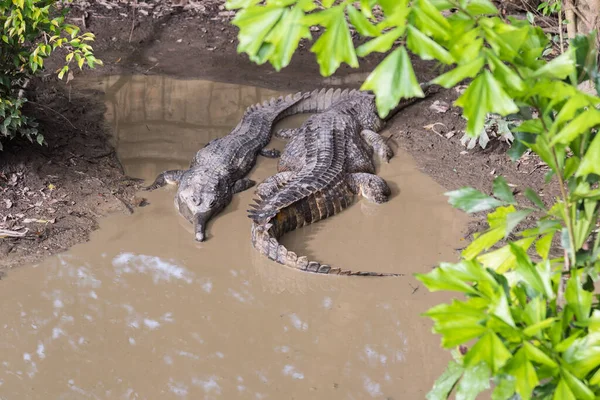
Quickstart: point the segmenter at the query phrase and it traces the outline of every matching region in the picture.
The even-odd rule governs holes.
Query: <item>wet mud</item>
[[[231,203],[208,227],[208,240],[202,244],[193,241],[192,228],[173,208],[174,186],[144,194],[149,204],[130,215],[113,215],[100,221],[100,229],[92,234],[90,241],[35,265],[16,269],[0,282],[0,313],[4,316],[1,342],[0,393],[2,398],[222,399],[422,399],[444,367],[450,355],[439,350],[439,338],[430,333],[431,323],[419,314],[447,298],[427,292],[411,275],[429,270],[440,261],[456,261],[467,218],[447,204],[443,188],[418,170],[411,156],[396,148],[396,156],[377,171],[392,186],[393,196],[387,204],[376,206],[358,198],[353,206],[334,217],[285,235],[284,242],[292,251],[349,268],[406,273],[404,278],[380,278],[319,276],[288,269],[260,256],[250,245],[250,222],[245,211],[253,196],[252,189],[236,195]],[[113,143],[126,174],[150,181],[164,169],[187,167],[193,154],[205,143],[230,131],[248,105],[279,93],[253,87],[193,80],[178,80],[157,76],[136,76],[123,79],[116,76],[79,83],[106,92],[106,121],[114,129]],[[249,178],[259,181],[276,172],[276,160],[260,158]],[[301,117],[283,124],[299,124]],[[274,141],[280,149],[285,142]]]

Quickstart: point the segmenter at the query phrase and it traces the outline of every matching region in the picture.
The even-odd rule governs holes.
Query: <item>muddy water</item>
[[[445,297],[427,292],[410,276],[398,278],[327,277],[293,271],[258,256],[249,243],[250,222],[244,213],[252,197],[252,190],[236,195],[231,205],[208,227],[209,241],[200,244],[193,241],[191,226],[175,213],[172,202],[174,187],[147,194],[149,205],[130,216],[115,215],[105,219],[89,241],[40,264],[14,270],[0,284],[1,339],[0,399],[233,399],[422,399],[449,359],[439,348],[439,338],[430,334],[431,324],[419,314]],[[428,270],[439,260],[454,260],[466,219],[447,205],[440,187],[417,171],[409,156],[401,152],[379,172],[392,185],[393,197],[386,205],[374,206],[360,200],[340,215],[288,235],[285,243],[297,252],[349,268],[411,273]],[[127,173],[150,180],[163,169],[185,167],[196,150],[211,139],[229,132],[247,105],[276,94],[262,89],[199,81],[178,81],[150,76],[121,80],[117,77],[87,84],[107,92],[107,122],[115,128],[115,143]],[[250,176],[258,181],[274,173],[277,161],[261,158]]]

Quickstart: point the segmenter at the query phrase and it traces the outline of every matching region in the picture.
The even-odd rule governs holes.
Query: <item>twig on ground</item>
[[[0,238],[13,237],[19,238],[24,237],[29,230],[30,229],[25,229],[25,231],[21,232],[8,230],[4,229],[0,229]]]
[[[133,10],[133,14],[131,28],[129,37],[128,41],[130,44],[132,37],[135,26],[136,16],[137,3],[137,0],[134,0]]]
[[[30,103],[49,110],[55,113],[60,116],[64,119],[75,129],[77,129],[69,119],[59,112],[53,109],[52,108],[36,102],[34,101],[28,100],[28,103]]]
[[[413,294],[417,292],[419,290],[420,286],[413,287],[409,282],[409,287],[410,285],[411,289],[413,289],[411,294]]]

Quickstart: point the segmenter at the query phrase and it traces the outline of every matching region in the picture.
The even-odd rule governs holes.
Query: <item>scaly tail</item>
[[[280,264],[293,268],[308,272],[321,274],[336,275],[361,276],[376,276],[381,277],[385,276],[392,277],[404,276],[404,274],[394,273],[387,273],[364,271],[356,271],[346,270],[339,268],[333,268],[329,265],[320,263],[315,261],[309,261],[306,256],[299,256],[294,252],[289,250],[278,241],[273,232],[277,230],[273,224],[259,225],[253,222],[251,230],[252,244],[260,253],[265,255],[270,259]]]
[[[277,212],[275,216],[269,219],[264,223],[254,220],[251,229],[252,244],[258,251],[277,263],[301,270],[314,273],[363,276],[403,276],[403,274],[360,271],[356,272],[339,268],[333,268],[329,265],[309,260],[304,256],[299,256],[279,243],[278,239],[287,232],[329,217],[338,213],[352,204],[354,194],[345,182],[314,195],[309,196]]]

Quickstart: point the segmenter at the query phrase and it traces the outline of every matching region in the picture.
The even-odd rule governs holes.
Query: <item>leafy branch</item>
[[[319,25],[326,29],[311,47],[324,77],[333,74],[343,62],[357,68],[360,59],[376,52],[387,54],[361,86],[375,93],[379,115],[384,118],[402,98],[423,96],[412,66],[409,51],[424,60],[434,60],[446,70],[430,82],[449,89],[466,80],[469,86],[454,103],[463,109],[468,137],[479,137],[489,113],[506,116],[529,109],[537,111],[513,129],[515,140],[508,154],[517,161],[528,148],[549,166],[548,182],[554,176],[562,194],[547,206],[531,188],[523,193],[532,206],[520,206],[503,177],[495,179],[491,196],[469,187],[448,192],[450,204],[469,213],[486,212],[489,229],[476,236],[462,253],[462,260],[456,264],[444,263],[429,273],[416,275],[429,289],[460,292],[465,298],[433,307],[425,315],[434,320],[434,332],[441,335],[444,348],[455,348],[454,359],[428,395],[428,399],[447,399],[454,391],[458,399],[472,399],[494,383],[492,399],[594,399],[600,397],[600,309],[592,294],[600,273],[600,236],[597,231],[600,194],[600,97],[579,91],[578,84],[590,79],[600,91],[595,34],[575,37],[561,55],[549,61],[544,58],[552,44],[544,32],[529,21],[502,17],[490,0],[399,0],[323,1],[317,6],[313,0],[229,0],[226,8],[238,11],[233,22],[239,29],[238,51],[260,65],[268,62],[278,71],[288,65],[301,39],[312,40],[310,26]],[[350,26],[367,41],[355,49],[350,32]],[[554,238],[558,237],[565,256],[555,257],[551,250]],[[525,218],[536,220],[533,228],[518,230]],[[473,340],[473,348],[464,347]]]

